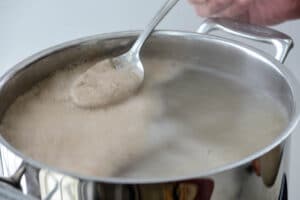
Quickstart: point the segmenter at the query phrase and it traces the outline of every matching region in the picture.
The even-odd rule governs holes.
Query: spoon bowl
[[[130,50],[129,52],[128,52],[117,57],[112,58],[111,61],[114,67],[118,70],[123,69],[125,68],[130,69],[142,80],[141,82],[143,81],[144,77],[144,68],[142,62],[141,62],[139,54],[132,54]]]
[[[144,78],[144,68],[140,58],[140,51],[145,42],[159,23],[176,4],[180,0],[168,0],[155,16],[138,38],[129,51],[117,57],[106,59],[97,63],[80,76],[74,83],[70,91],[70,95],[74,104],[79,107],[90,108],[100,107],[110,105],[124,100],[132,95],[140,86],[143,82]]]

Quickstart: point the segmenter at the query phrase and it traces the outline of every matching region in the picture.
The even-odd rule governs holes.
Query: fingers
[[[195,7],[195,9],[198,15],[204,17],[218,16],[219,17],[228,17],[230,18],[238,16],[246,12],[247,8],[252,1],[255,1],[253,0],[189,0]]]
[[[220,17],[231,18],[241,18],[241,20],[245,19],[246,15],[247,17],[247,12],[249,8],[250,4],[253,1],[249,0],[239,0],[227,8],[218,13],[216,16]]]
[[[196,11],[199,16],[205,17],[212,16],[231,6],[232,2],[234,2],[234,0],[196,0],[191,0],[189,1],[195,5],[195,7]]]

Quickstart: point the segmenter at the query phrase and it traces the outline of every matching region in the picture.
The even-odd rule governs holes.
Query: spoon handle
[[[153,31],[154,29],[159,23],[168,13],[176,4],[179,0],[168,0],[164,5],[158,12],[147,27],[145,28],[143,32],[138,38],[132,47],[130,51],[134,54],[139,53],[144,43],[148,38]]]

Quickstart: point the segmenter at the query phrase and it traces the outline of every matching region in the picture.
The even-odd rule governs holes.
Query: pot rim
[[[260,50],[235,40],[215,36],[192,32],[180,31],[159,30],[154,32],[153,35],[174,36],[186,38],[194,40],[211,41],[220,43],[224,45],[228,45],[242,51],[255,58],[267,63],[283,77],[286,81],[291,90],[293,97],[293,105],[292,116],[287,126],[281,134],[270,144],[258,151],[244,158],[220,167],[217,167],[202,173],[190,175],[179,176],[172,178],[128,178],[106,177],[87,176],[78,174],[62,169],[44,164],[31,158],[15,148],[0,134],[0,142],[13,153],[20,158],[27,164],[34,167],[78,179],[83,180],[114,184],[147,184],[173,182],[211,176],[233,169],[246,164],[262,156],[286,140],[292,133],[296,127],[300,119],[299,107],[296,102],[300,102],[300,91],[299,93],[300,84],[291,72],[282,64],[273,57]],[[25,70],[34,62],[39,59],[49,56],[54,53],[69,47],[76,46],[84,43],[88,43],[96,39],[99,40],[137,36],[141,31],[123,31],[117,32],[93,35],[61,43],[38,52],[18,63],[12,67],[0,77],[0,91],[6,83],[20,71]]]

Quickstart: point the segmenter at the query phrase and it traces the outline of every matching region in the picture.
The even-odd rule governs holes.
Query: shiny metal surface
[[[288,180],[289,138],[298,122],[299,114],[298,105],[299,99],[299,86],[288,69],[273,58],[261,51],[239,43],[217,37],[192,33],[167,31],[161,31],[154,34],[146,44],[141,56],[167,56],[171,58],[185,60],[197,66],[204,66],[219,72],[242,77],[250,86],[264,89],[278,101],[288,113],[289,125],[283,133],[271,144],[252,155],[229,165],[189,177],[179,177],[175,179],[154,179],[140,180],[115,178],[85,177],[48,166],[31,159],[15,149],[2,137],[0,146],[1,164],[0,174],[5,183],[9,183],[25,196],[38,199],[59,200],[79,199],[77,200],[114,199],[125,200],[129,199],[144,200],[150,199],[213,200],[225,200],[240,199],[245,200],[260,199],[269,200],[286,199],[286,180]],[[52,72],[69,64],[91,59],[101,56],[117,55],[128,50],[138,34],[130,32],[100,35],[72,41],[46,50],[31,57],[15,66],[5,75],[0,80],[0,116],[2,117],[5,111],[15,98],[27,90],[37,82],[48,76]]]
[[[256,41],[273,45],[276,49],[275,58],[283,63],[287,56],[293,45],[293,41],[289,36],[285,34],[272,29],[255,25],[246,24],[225,19],[216,18],[214,19],[208,19],[198,28],[197,32],[205,34],[218,30],[232,34],[240,37],[245,38]]]
[[[144,30],[130,49],[129,51],[117,57],[113,58],[112,57],[112,62],[117,69],[128,67],[132,68],[138,74],[140,79],[143,80],[144,78],[144,68],[142,63],[140,59],[140,53],[141,49],[145,42],[149,37],[155,28],[159,23],[168,13],[176,4],[179,0],[168,0],[158,12],[149,24]]]

